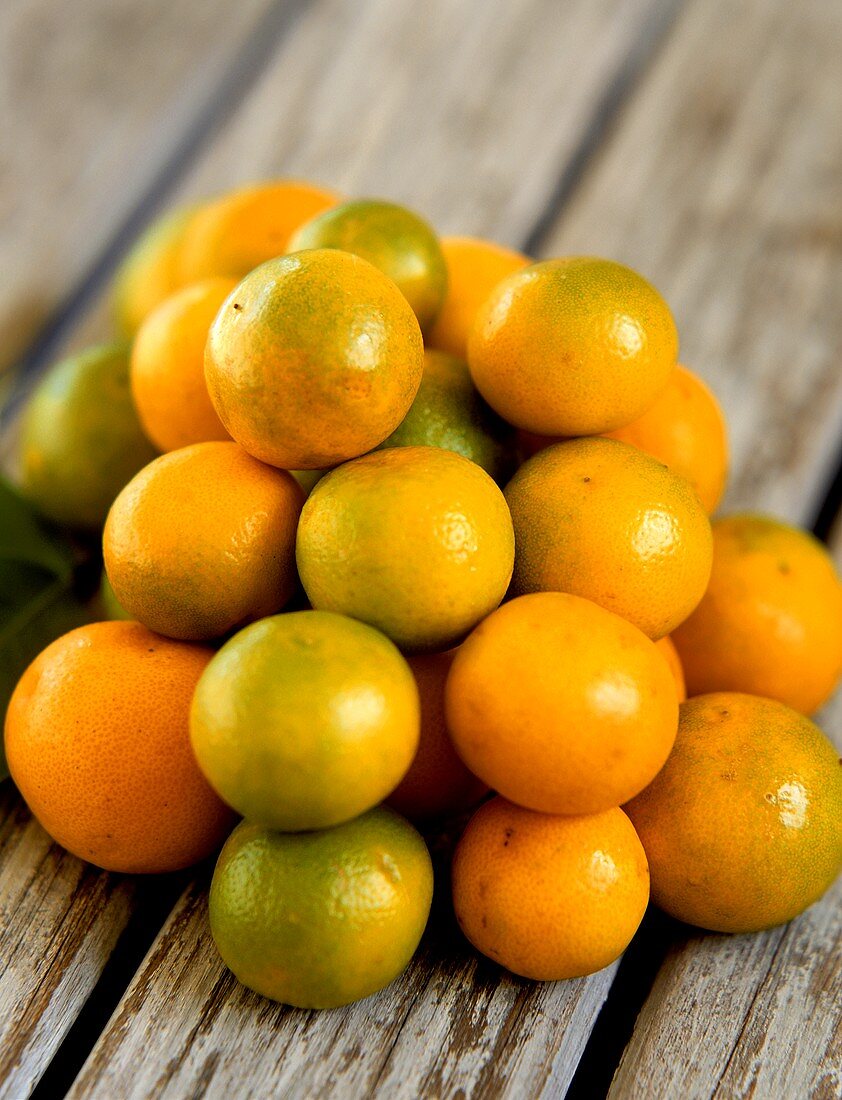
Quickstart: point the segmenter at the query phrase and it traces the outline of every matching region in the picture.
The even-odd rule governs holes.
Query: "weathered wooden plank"
[[[90,0],[83,7],[30,0],[3,5],[0,15],[0,92],[3,162],[0,178],[0,247],[5,291],[0,308],[0,371],[18,356],[59,302],[64,300],[173,158],[177,158],[209,107],[221,108],[236,90],[237,63],[253,64],[259,52],[252,41],[257,32],[274,35],[282,23],[270,0],[246,0],[235,7],[213,0],[199,6]],[[138,900],[135,884],[125,878],[103,874],[55,847],[23,808],[10,782],[0,790],[0,1094],[18,1100],[32,1090],[94,987]],[[184,68],[187,47],[200,63]]]
[[[0,7],[0,111],[3,157],[0,175],[0,261],[4,274],[4,291],[0,305],[0,371],[20,354],[59,302],[65,299],[164,168],[184,144],[227,70],[272,8],[271,0],[242,0],[234,6],[224,0],[205,0],[200,4],[174,4],[158,0],[88,0],[84,5],[55,3],[51,0],[11,0]]]
[[[608,1095],[617,1100],[647,1100],[652,1096],[679,1096],[688,1100],[743,1097],[838,1097],[842,1091],[842,966],[842,877],[824,898],[791,924],[754,936],[695,935],[670,951],[639,1016]],[[842,697],[840,693],[818,719],[842,752]],[[842,568],[842,533],[835,549]]]
[[[314,177],[354,192],[388,194],[427,212],[443,230],[482,233],[515,243],[526,234],[582,140],[585,120],[596,112],[607,83],[642,36],[652,36],[672,8],[659,0],[577,0],[562,7],[545,0],[470,5],[442,0],[420,11],[410,0],[369,0],[353,8],[327,0],[304,16],[247,102],[179,193],[183,200],[247,178],[283,173]],[[348,1094],[360,1089],[410,1096],[421,1085],[443,1091],[500,1085],[499,1068],[510,1068],[515,1093],[522,1081],[553,1092],[564,1091],[610,984],[611,970],[584,982],[541,987],[504,978],[475,960],[459,940],[452,964],[441,940],[433,941],[391,990],[356,1007],[317,1016],[283,1010],[251,996],[226,977],[206,933],[203,891],[194,887],[176,908],[76,1082],[74,1095],[111,1094],[117,1082],[138,1094],[172,1094],[282,1091],[285,1095]],[[155,1060],[139,1073],[154,1039]]]
[[[842,992],[842,977],[838,964],[842,943],[839,916],[842,886],[839,882],[821,902],[787,927],[751,937],[695,936],[669,954],[644,1005],[608,1095],[617,1099],[677,1096],[691,1100],[714,1097],[836,1097],[841,1087],[842,1043],[838,1009]]]
[[[603,253],[637,266],[660,287],[676,311],[684,361],[709,380],[723,400],[732,430],[734,477],[724,508],[772,509],[794,520],[812,520],[819,493],[836,459],[842,426],[842,131],[839,123],[838,64],[842,42],[842,7],[817,0],[792,5],[782,0],[759,0],[734,6],[725,0],[711,0],[688,11],[660,55],[659,62],[545,244],[547,253]]]
[[[644,43],[656,40],[681,0],[570,0],[562,5],[543,0],[490,1],[438,0],[422,5],[380,0],[349,5],[340,0],[322,0],[301,20],[295,35],[288,36],[253,94],[186,179],[180,193],[186,200],[253,177],[301,174],[354,194],[378,194],[419,207],[443,233],[492,234],[503,243],[520,246],[587,131],[611,81],[642,36]]]
[[[493,1096],[536,1094],[545,1085],[562,1091],[575,1066],[575,1047],[564,1047],[564,1032],[585,1030],[591,1023],[591,999],[569,995],[586,982],[538,986],[499,975],[497,969],[473,958],[444,916],[406,972],[383,993],[346,1008],[318,1013],[287,1009],[252,994],[237,984],[218,958],[208,927],[204,884],[195,884],[181,899],[70,1093],[72,1097],[99,1095],[181,1097],[202,1089],[207,1096],[221,1096],[234,1089],[238,1096],[282,1095],[286,1097],[374,1095],[401,1097],[452,1095],[458,1090]],[[610,984],[613,968],[597,978],[603,998]],[[129,1057],[135,1057],[130,1082],[125,1075]],[[138,1057],[143,1049],[159,1052],[155,1058]],[[422,1057],[424,1046],[436,1052],[433,1060]]]
[[[734,481],[725,508],[773,509],[794,520],[810,520],[837,452],[842,413],[842,251],[842,137],[832,80],[842,43],[842,12],[816,0],[795,6],[767,0],[735,7],[722,1],[696,4],[680,23],[648,80],[545,245],[553,252],[595,252],[613,255],[644,271],[665,293],[677,312],[684,360],[707,378],[722,397],[732,430]],[[838,1095],[840,1055],[838,1022],[839,884],[831,895],[790,926],[753,937],[694,936],[672,949],[640,1016],[611,1089],[615,1098],[663,1096],[700,1097]],[[842,705],[837,701],[826,722],[842,733]]]
[[[64,1037],[96,981],[130,915],[136,887],[127,879],[101,873],[55,846],[21,804],[10,782],[0,789],[0,1039],[0,1097],[17,1100],[29,1094]]]
[[[430,218],[441,233],[487,235],[516,247],[528,236],[568,164],[590,143],[593,120],[605,112],[606,90],[618,72],[627,84],[685,0],[570,0],[562,6],[546,0],[496,0],[490,3],[437,0],[420,8],[404,0],[368,0],[351,6],[343,0],[317,0],[300,16],[251,94],[230,117],[169,198],[172,205],[191,202],[247,181],[281,175],[308,178],[351,194],[373,194],[408,203]],[[71,351],[107,336],[111,327],[108,297],[101,294],[70,331],[62,351]]]

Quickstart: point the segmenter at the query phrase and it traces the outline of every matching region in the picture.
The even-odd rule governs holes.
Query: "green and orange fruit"
[[[394,645],[378,631],[353,619],[320,611],[300,611],[263,619],[233,636],[216,655],[197,686],[191,717],[191,740],[200,767],[220,796],[245,817],[269,828],[292,832],[337,825],[370,809],[392,792],[408,770],[419,742],[419,695],[409,667]]]
[[[445,297],[447,285],[447,269],[439,240],[430,225],[413,211],[394,203],[371,199],[357,199],[333,206],[298,228],[289,241],[289,250],[334,248],[353,253],[372,263],[398,286],[415,313],[422,330],[426,330],[438,315]]]
[[[377,446],[398,426],[413,402],[423,373],[423,340],[413,311],[394,283],[367,261],[344,251],[324,249],[296,253],[263,264],[242,280],[222,306],[210,330],[205,356],[206,381],[214,407],[229,433],[255,458],[284,469],[323,469],[353,458]]]
[[[407,966],[419,943],[428,918],[433,890],[432,865],[424,841],[407,821],[382,806],[337,827],[316,832],[276,833],[248,821],[238,825],[224,847],[214,872],[209,901],[211,933],[225,963],[245,986],[271,999],[302,1008],[332,1008],[367,997],[392,982]]]

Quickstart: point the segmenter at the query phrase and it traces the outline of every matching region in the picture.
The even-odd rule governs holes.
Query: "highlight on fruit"
[[[208,919],[219,955],[241,983],[267,998],[303,1008],[332,1008],[375,994],[409,966],[433,912],[463,945],[527,980],[556,981],[589,975],[615,962],[633,939],[650,903],[677,921],[717,932],[750,933],[795,919],[827,891],[842,867],[842,773],[833,744],[812,719],[842,677],[842,584],[825,547],[781,518],[727,510],[728,438],[725,413],[694,364],[679,363],[679,332],[666,297],[643,275],[606,257],[540,257],[471,236],[440,238],[424,214],[380,198],[348,197],[304,180],[256,183],[167,214],[143,235],[114,278],[112,340],[57,362],[38,382],[20,421],[16,491],[0,484],[0,502],[27,541],[26,594],[74,574],[101,579],[98,592],[77,592],[29,644],[4,716],[7,770],[42,827],[74,856],[119,874],[162,873],[214,858]]]

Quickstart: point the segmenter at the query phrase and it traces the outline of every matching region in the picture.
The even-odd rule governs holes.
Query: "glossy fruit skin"
[[[571,440],[546,448],[522,465],[505,490],[516,533],[517,551],[512,587],[515,595],[535,591],[561,591],[583,596],[624,617],[655,640],[673,631],[697,606],[707,586],[711,568],[712,542],[709,520],[691,486],[654,459],[627,444],[602,438]]]
[[[622,804],[647,785],[666,761],[675,738],[678,716],[675,682],[665,660],[647,637],[625,620],[580,597],[552,592],[523,596],[505,603],[474,630],[456,654],[446,687],[446,713],[455,748],[471,771],[509,800],[530,809],[552,814],[591,814]]]
[[[421,724],[418,748],[407,773],[387,801],[391,807],[411,820],[422,821],[454,815],[476,804],[488,791],[488,786],[469,771],[456,752],[447,724],[445,712],[445,685],[456,651],[409,656],[408,662],[418,687],[421,707]]]
[[[642,919],[649,898],[649,877],[645,853],[627,816],[617,807],[589,816],[551,816],[524,809],[497,797],[476,810],[456,849],[452,870],[454,909],[463,932],[478,950],[514,973],[533,980],[550,981],[586,976],[608,966],[626,949]]]
[[[206,442],[173,451],[149,464],[126,486],[112,506],[103,533],[103,549],[106,572],[119,603],[151,629],[173,638],[200,640],[216,638],[237,627],[281,609],[295,591],[297,581],[294,560],[294,539],[304,494],[290,474],[258,463],[233,442]]]
[[[290,238],[289,251],[331,248],[353,253],[373,264],[396,284],[411,306],[423,332],[433,322],[443,303],[447,287],[447,269],[438,238],[430,225],[413,211],[394,203],[370,199],[357,199],[334,206],[301,226]]]
[[[276,180],[246,186],[226,193],[198,208],[190,222],[179,255],[179,287],[213,276],[241,279],[260,264],[283,255],[287,251],[290,236],[301,224],[340,200],[336,193],[305,182],[292,180]]]
[[[134,474],[155,457],[155,450],[145,436],[132,403],[129,382],[128,345],[117,343],[93,347],[54,364],[38,385],[22,418],[20,445],[21,491],[42,515],[55,522],[73,527],[95,529],[102,525],[113,499]]]
[[[313,607],[347,614],[379,628],[406,652],[440,650],[456,643],[502,600],[511,576],[515,539],[503,494],[484,471],[458,454],[432,447],[407,447],[374,452],[334,470],[317,484],[304,506],[298,528],[296,555],[300,577]]]
[[[105,869],[130,873],[159,873],[186,867],[209,855],[225,838],[235,819],[201,776],[189,745],[188,715],[193,689],[213,653],[210,649],[161,638],[135,622],[105,622],[79,627],[50,644],[27,669],[15,689],[6,717],[6,747],[12,776],[35,816],[53,838],[75,855]]]
[[[447,291],[444,302],[432,327],[427,336],[427,345],[465,359],[467,355],[468,338],[480,308],[497,285],[507,276],[531,263],[528,257],[492,242],[470,237],[441,238],[441,247],[447,270]]]
[[[713,393],[697,375],[678,364],[666,387],[651,406],[635,421],[610,433],[611,437],[631,444],[661,461],[677,474],[687,479],[696,491],[706,511],[711,515],[720,503],[726,485],[729,459],[727,429],[722,410]]]
[[[130,377],[133,398],[145,433],[162,453],[195,443],[230,438],[211,404],[204,376],[204,351],[209,328],[223,302],[236,285],[233,279],[211,278],[181,289],[160,304],[145,318],[138,331],[132,348]]]
[[[664,636],[654,643],[667,662],[674,679],[677,691],[679,704],[687,699],[686,683],[683,668],[679,654],[670,636]]]
[[[842,773],[836,748],[810,720],[776,701],[724,691],[695,697],[682,704],[678,736],[670,759],[655,781],[626,807],[644,845],[651,868],[653,901],[675,918],[715,931],[739,933],[757,931],[791,920],[820,897],[842,869]]]
[[[118,330],[127,337],[133,337],[148,314],[183,284],[180,271],[180,258],[182,243],[196,207],[175,209],[157,219],[141,236],[117,272],[112,291],[112,309]]]
[[[469,338],[468,361],[476,386],[494,410],[516,427],[544,435],[573,436],[596,434],[616,429],[641,416],[666,386],[677,359],[678,339],[672,315],[659,293],[635,271],[610,261],[586,256],[544,261],[515,272],[500,283],[481,307]]]
[[[681,657],[691,695],[723,690],[741,691],[774,698],[806,714],[813,714],[832,694],[842,673],[842,585],[827,550],[811,535],[771,517],[748,513],[723,517],[713,523],[713,567],[709,586],[699,606],[675,634],[674,641]]]
[[[417,749],[419,734],[419,694],[407,663],[389,640],[366,624],[326,612],[302,611],[266,618],[240,631],[221,648],[200,679],[191,711],[191,741],[201,769],[219,795],[243,816],[268,828],[285,831],[320,829],[346,821],[372,808],[390,794],[404,776]]]
[[[381,445],[381,449],[404,446],[431,446],[453,451],[477,464],[499,483],[510,476],[514,467],[514,437],[512,429],[493,412],[476,391],[466,363],[448,353],[427,349],[425,353],[424,368],[420,386],[412,405],[401,423]]]
[[[260,266],[240,283],[224,304],[210,330],[205,357],[205,373],[211,400],[227,430],[252,456],[285,469],[322,469],[353,458],[377,446],[398,426],[414,400],[423,372],[423,340],[413,312],[396,286],[368,262],[343,251],[327,249],[295,253]]]
[[[429,913],[433,889],[432,865],[426,846],[409,822],[382,806],[343,825],[325,831],[291,834],[275,833],[247,821],[239,825],[225,844],[214,873],[209,901],[211,931],[222,958],[241,983],[265,997],[302,1008],[333,1008],[366,997],[389,984],[404,970],[420,941]]]

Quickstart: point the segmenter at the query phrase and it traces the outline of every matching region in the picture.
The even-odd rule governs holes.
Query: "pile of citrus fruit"
[[[746,932],[789,920],[823,895],[842,861],[842,771],[831,743],[809,718],[832,693],[842,672],[842,588],[825,550],[810,536],[764,515],[730,515],[711,521],[727,479],[726,426],[714,395],[678,360],[678,331],[665,300],[640,274],[612,261],[578,256],[538,262],[480,239],[441,239],[417,214],[387,201],[349,201],[305,183],[283,181],[242,189],[160,221],[139,244],[118,276],[114,303],[125,340],[62,362],[40,384],[21,424],[20,483],[24,495],[54,523],[103,531],[103,620],[60,636],[29,665],[9,704],[4,737],[12,775],[36,817],[59,843],[102,868],[155,873],[189,866],[221,849],[210,890],[210,927],[223,960],[247,987],[291,1005],[329,1008],[373,993],[402,971],[418,946],[430,911],[434,874],[425,840],[443,821],[467,821],[452,857],[452,898],[459,925],[478,950],[521,976],[550,980],[585,975],[612,963],[633,938],[650,898],[671,916],[711,930]]]

